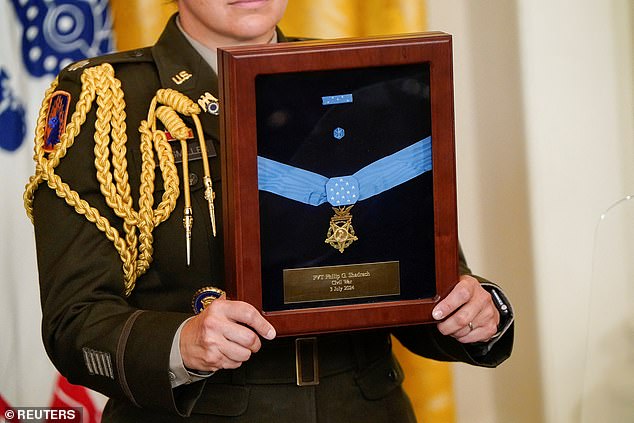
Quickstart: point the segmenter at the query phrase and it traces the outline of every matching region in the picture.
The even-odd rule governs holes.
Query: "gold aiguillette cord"
[[[182,151],[183,167],[183,179],[185,203],[183,223],[185,231],[187,250],[187,266],[190,266],[191,256],[191,242],[193,223],[194,219],[191,204],[191,199],[189,183],[188,151],[186,139],[179,139]],[[211,174],[204,136],[200,122],[196,115],[192,115],[197,132],[198,141],[200,146],[203,162],[205,191],[204,196],[208,204],[213,236],[217,234],[214,202],[215,194],[213,190]]]
[[[191,243],[193,223],[194,220],[191,205],[191,199],[189,181],[188,154],[187,143],[186,139],[179,139],[182,152],[184,196],[185,205],[184,210],[183,225],[185,229],[186,245],[186,262],[188,267],[190,265],[191,257]]]
[[[194,222],[189,182],[189,173],[187,140],[189,131],[173,109],[161,105],[156,111],[158,116],[170,132],[180,143],[182,154],[183,173],[184,199],[185,204],[184,211],[183,224],[185,231],[186,242],[187,266],[191,264],[191,245],[193,222]],[[211,174],[205,141],[200,121],[194,113],[190,114],[194,122],[201,151],[204,171],[205,199],[207,200],[209,209],[213,236],[215,237],[217,232],[216,228],[215,211],[214,204],[215,194],[213,190],[212,183]]]
[[[215,195],[213,188],[211,175],[205,139],[199,119],[196,115],[191,115],[194,121],[201,150],[204,170],[204,179],[205,191],[204,196],[208,203],[213,235],[215,237],[217,233],[216,224],[214,203]]]

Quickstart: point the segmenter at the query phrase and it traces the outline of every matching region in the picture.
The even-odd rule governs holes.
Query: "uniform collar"
[[[169,20],[157,43],[152,48],[152,53],[158,68],[161,84],[165,88],[171,88],[176,89],[186,94],[197,94],[202,90],[212,90],[217,94],[218,84],[217,73],[189,41],[179,28],[177,22],[177,12]],[[287,39],[280,29],[276,26],[276,42],[287,42]],[[189,73],[192,77],[186,77]]]
[[[178,14],[174,14],[169,20],[157,43],[152,48],[152,54],[157,67],[162,88],[171,88],[184,94],[195,102],[209,94],[218,98],[218,79],[217,74],[203,57],[199,54],[179,28],[176,21]],[[219,123],[217,118],[204,111],[200,116],[203,123],[203,128],[207,134],[219,140]],[[280,30],[276,28],[278,42],[286,42],[286,38]]]
[[[198,52],[191,45],[177,26],[176,21],[177,14],[173,14],[156,44],[152,48],[152,54],[156,64],[162,88],[170,88],[182,93],[197,103],[208,95],[218,98],[218,79],[215,72]],[[203,110],[199,117],[206,135],[219,140],[219,120],[214,116]]]
[[[184,36],[192,46],[203,58],[209,65],[216,74],[218,74],[217,49],[212,49],[204,45],[187,34],[187,32],[183,28],[180,21],[179,17],[177,15],[176,22],[177,26]],[[278,42],[279,35],[277,29],[269,43],[274,44]]]
[[[162,87],[175,89],[189,96],[195,102],[199,95],[207,91],[217,96],[218,88],[218,82],[217,75],[209,65],[187,40],[177,26],[175,13],[170,19],[159,39],[151,50],[157,66]]]

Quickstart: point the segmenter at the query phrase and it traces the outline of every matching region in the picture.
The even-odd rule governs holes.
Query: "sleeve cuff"
[[[190,370],[185,367],[183,362],[180,350],[180,335],[183,327],[188,320],[187,318],[178,328],[173,339],[170,353],[169,376],[171,387],[173,388],[206,379],[214,374],[214,372],[206,372]]]
[[[498,286],[489,282],[481,282],[482,287],[489,292],[492,297],[494,304],[500,315],[500,320],[497,333],[491,337],[491,339],[485,342],[470,344],[468,347],[472,354],[479,356],[483,356],[489,353],[498,340],[507,332],[514,322],[514,314],[512,306],[506,296]]]

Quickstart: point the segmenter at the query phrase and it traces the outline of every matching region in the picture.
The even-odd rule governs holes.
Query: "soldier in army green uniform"
[[[454,289],[434,310],[435,325],[317,336],[320,384],[297,387],[295,339],[276,338],[275,330],[252,305],[220,296],[195,317],[191,311],[192,295],[203,286],[223,287],[222,199],[220,195],[219,134],[215,50],[216,46],[289,41],[275,28],[286,7],[286,0],[179,0],[179,15],[172,18],[154,47],[81,61],[64,70],[47,93],[36,131],[36,171],[25,191],[25,205],[35,225],[42,301],[44,345],[53,363],[72,383],[84,385],[110,397],[103,414],[103,422],[183,421],[204,422],[415,422],[409,402],[401,387],[403,373],[391,353],[390,336],[395,335],[413,352],[431,358],[494,367],[510,356],[513,338],[512,311],[502,292],[493,284],[472,276],[461,257],[461,277]],[[183,209],[190,239],[184,243]],[[192,228],[187,216],[197,216]]]

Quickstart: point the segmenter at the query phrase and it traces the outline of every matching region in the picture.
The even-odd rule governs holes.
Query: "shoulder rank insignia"
[[[85,59],[80,61],[79,61],[72,64],[68,66],[67,70],[70,71],[75,71],[80,69],[88,65],[91,62],[87,59]]]
[[[57,91],[52,94],[50,101],[46,121],[46,128],[44,134],[44,151],[48,152],[52,152],[57,144],[60,142],[60,138],[65,130],[70,102],[71,96],[68,92],[62,91]]]

